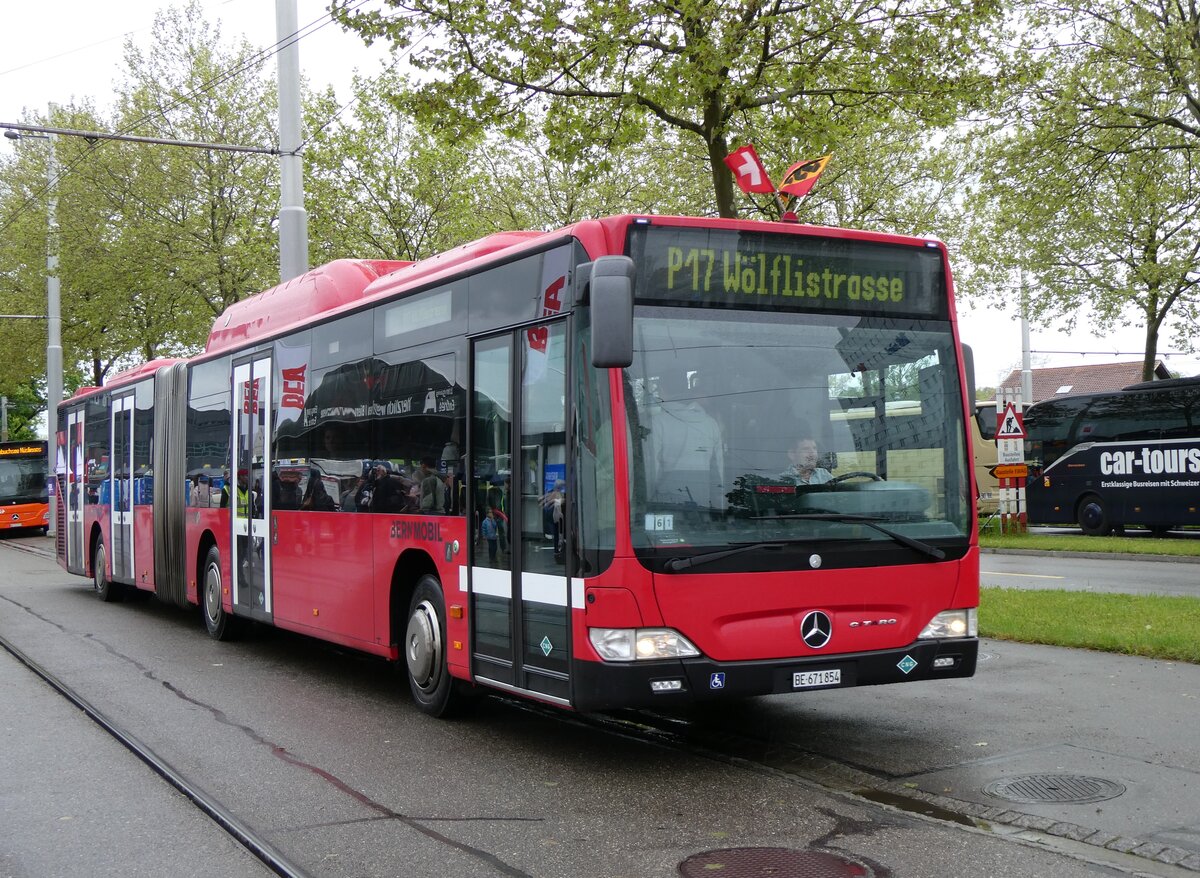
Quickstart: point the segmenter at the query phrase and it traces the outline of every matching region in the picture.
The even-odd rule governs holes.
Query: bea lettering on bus
[[[281,407],[286,408],[303,408],[305,393],[305,379],[306,365],[292,368],[285,368],[281,370],[283,385]]]
[[[542,317],[556,316],[562,309],[560,294],[565,285],[566,279],[565,275],[554,280],[544,291]],[[527,331],[528,344],[531,349],[542,353],[546,352],[550,328],[543,326],[532,328]]]

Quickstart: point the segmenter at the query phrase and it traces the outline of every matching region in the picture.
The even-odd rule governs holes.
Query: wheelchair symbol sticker
[[[723,689],[725,686],[725,673],[721,672],[711,673],[710,680],[710,689]]]

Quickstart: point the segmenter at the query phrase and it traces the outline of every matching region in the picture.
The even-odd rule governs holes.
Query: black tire
[[[106,551],[102,541],[97,541],[93,555],[93,585],[96,596],[103,602],[120,602],[124,597],[124,587],[108,579],[106,569]]]
[[[445,622],[445,600],[439,581],[433,575],[423,575],[417,584],[409,606],[401,648],[405,670],[414,701],[421,711],[435,717],[446,717],[456,712],[461,705],[462,698],[456,696],[454,681],[449,672]]]
[[[213,545],[208,551],[203,566],[199,598],[202,613],[209,636],[218,641],[227,641],[235,638],[237,633],[237,620],[224,610],[222,602],[223,596],[223,584],[219,550]]]
[[[1113,527],[1105,501],[1097,494],[1088,494],[1081,499],[1077,507],[1077,520],[1083,533],[1090,536],[1107,536],[1112,532]]]

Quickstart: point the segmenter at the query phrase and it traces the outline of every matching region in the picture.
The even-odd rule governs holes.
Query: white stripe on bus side
[[[510,571],[490,568],[474,567],[472,571],[472,589],[474,593],[497,597],[512,600],[511,575]]]

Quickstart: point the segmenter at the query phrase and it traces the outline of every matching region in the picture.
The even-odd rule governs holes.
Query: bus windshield
[[[48,498],[46,466],[44,456],[0,459],[0,505],[10,505],[32,503],[46,503]]]
[[[635,358],[625,377],[633,544],[645,564],[661,563],[751,544],[777,544],[788,551],[735,554],[721,561],[721,569],[740,569],[737,564],[795,566],[797,545],[805,554],[843,550],[845,565],[869,547],[895,552],[895,563],[915,563],[923,556],[903,547],[904,540],[935,544],[953,555],[967,550],[971,502],[960,386],[951,325],[948,321],[897,317],[639,306],[635,315]]]

